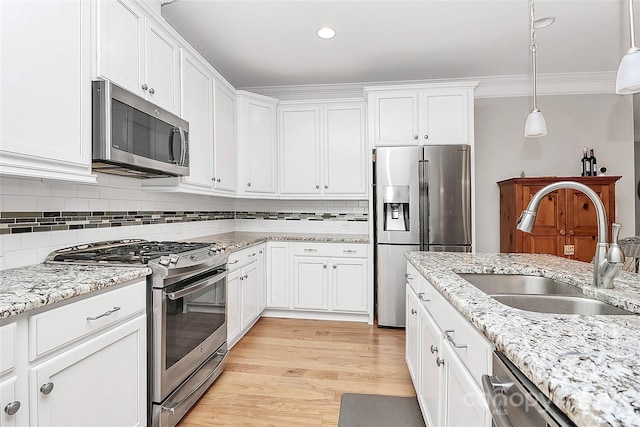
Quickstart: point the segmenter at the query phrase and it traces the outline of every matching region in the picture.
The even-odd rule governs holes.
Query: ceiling
[[[162,15],[223,75],[237,88],[289,85],[356,83],[530,74],[529,29],[528,0],[445,0],[383,1],[351,0],[335,1],[291,0],[287,1],[207,0],[176,0],[162,7]],[[622,56],[629,47],[628,2],[623,0],[538,0],[535,4],[537,18],[555,16],[555,24],[537,31],[538,73],[615,72]],[[338,32],[335,38],[328,40],[317,38],[316,31],[323,26],[330,26]],[[636,27],[640,28],[640,20],[636,12]]]

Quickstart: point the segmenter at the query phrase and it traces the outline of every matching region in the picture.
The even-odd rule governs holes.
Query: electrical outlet
[[[574,245],[564,245],[564,255],[575,255],[575,249]]]

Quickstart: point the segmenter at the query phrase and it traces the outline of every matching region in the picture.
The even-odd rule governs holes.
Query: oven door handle
[[[171,300],[176,300],[188,295],[196,292],[210,285],[227,277],[230,272],[226,269],[221,273],[216,275],[202,280],[175,292],[166,293],[166,297]]]
[[[499,394],[502,395],[505,386],[510,385],[501,383],[497,377],[492,377],[488,375],[482,375],[482,384],[486,400],[492,416],[493,422],[496,427],[513,427],[513,425],[509,419],[506,411],[500,402]]]

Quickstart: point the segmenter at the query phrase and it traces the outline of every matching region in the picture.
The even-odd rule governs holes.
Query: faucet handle
[[[612,223],[612,235],[611,244],[607,253],[607,261],[611,263],[621,264],[624,263],[625,259],[624,253],[618,244],[618,237],[621,226],[621,224],[617,223]]]
[[[611,243],[617,245],[618,243],[618,238],[621,227],[622,227],[621,224],[617,223],[612,223],[612,236]]]

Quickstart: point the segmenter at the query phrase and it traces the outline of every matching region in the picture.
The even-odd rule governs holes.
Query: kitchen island
[[[585,295],[636,313],[640,313],[640,275],[623,272],[614,280],[614,289],[602,289],[591,287],[593,266],[589,264],[548,255],[528,254],[487,254],[408,252],[407,259],[446,299],[573,421],[579,426],[640,426],[640,315],[582,315],[546,314],[520,310],[501,304],[455,273],[514,274],[543,276],[580,287]]]

